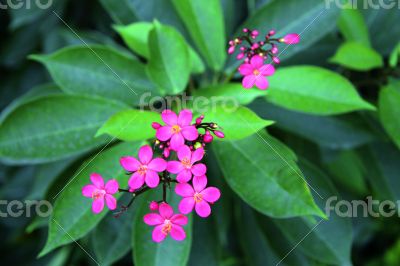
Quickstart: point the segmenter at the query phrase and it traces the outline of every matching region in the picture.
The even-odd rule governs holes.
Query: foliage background
[[[246,139],[215,143],[207,158],[213,183],[223,189],[223,198],[214,208],[212,218],[205,220],[194,218],[189,240],[184,245],[168,242],[151,254],[150,236],[137,233],[143,231],[135,218],[146,206],[146,199],[136,202],[134,209],[117,221],[109,214],[102,220],[86,215],[71,234],[80,236],[79,243],[101,264],[132,264],[131,246],[132,242],[135,264],[143,265],[275,265],[283,258],[282,265],[400,265],[400,252],[398,218],[362,218],[344,219],[333,217],[319,225],[320,218],[301,215],[285,204],[289,198],[279,197],[271,201],[272,187],[268,180],[291,180],[287,186],[289,193],[297,191],[293,167],[326,199],[333,194],[349,200],[364,199],[370,195],[381,200],[398,200],[400,195],[399,178],[400,152],[400,123],[398,118],[400,102],[399,70],[397,62],[400,33],[400,13],[397,7],[390,9],[342,10],[334,6],[326,10],[326,2],[307,0],[234,0],[186,1],[154,0],[87,1],[58,0],[47,10],[0,10],[0,71],[1,75],[0,104],[2,111],[0,130],[0,164],[1,200],[47,199],[53,203],[54,197],[82,167],[82,162],[101,152],[100,159],[78,174],[77,190],[87,182],[90,171],[101,171],[110,177],[115,174],[116,154],[133,152],[140,143],[111,144],[112,148],[102,152],[102,145],[111,139],[105,136],[96,139],[92,136],[112,114],[127,107],[121,103],[105,100],[101,84],[88,84],[90,73],[67,69],[54,70],[58,65],[46,57],[38,56],[28,59],[28,55],[46,55],[72,45],[104,45],[131,56],[131,52],[112,25],[127,25],[134,22],[159,20],[161,24],[174,26],[203,58],[207,71],[191,76],[199,95],[239,95],[238,100],[258,115],[249,127],[232,114],[220,118],[222,123],[230,121],[227,131],[242,132]],[[225,60],[225,45],[244,22],[265,31],[275,28],[283,34],[293,32],[302,33],[302,44],[288,48],[282,55],[282,71],[272,78],[268,95],[253,91],[239,93],[240,85],[219,86],[234,69],[232,57]],[[50,253],[37,259],[48,238],[48,220],[36,217],[1,218],[1,260],[4,264],[31,265],[87,265],[95,262],[64,234],[56,235],[55,245],[47,247]],[[46,138],[36,141],[18,137],[43,131],[52,117],[57,119],[62,133],[57,139]],[[59,203],[63,219],[75,219],[80,205],[86,208],[87,201],[63,195],[70,200]],[[72,136],[64,129],[80,121],[67,115],[72,110],[80,110],[83,115],[81,123],[96,121],[95,130],[84,131]],[[144,73],[141,67],[129,70],[120,62],[116,62],[118,73],[132,78],[135,86]],[[96,70],[96,61],[73,49],[66,59],[84,62],[89,70]],[[192,17],[200,21],[200,33],[191,28],[186,3],[192,3]],[[180,93],[187,82],[174,80],[168,94]],[[259,118],[276,121],[268,129],[269,135],[262,131],[256,134],[252,127],[262,128],[268,124]],[[159,73],[149,82],[141,79],[144,85],[166,83]],[[325,202],[311,189],[315,203],[323,210]],[[314,227],[313,231],[286,257],[287,253]],[[60,93],[68,95],[52,109]],[[53,69],[52,76],[38,61]],[[259,138],[268,140],[273,146],[265,145]],[[145,64],[141,52],[138,63]],[[80,94],[101,96],[94,99]],[[172,65],[182,64],[180,57]],[[254,162],[260,169],[250,169]],[[275,154],[276,149],[286,162]],[[114,134],[111,127],[106,133]],[[240,82],[236,76],[231,81]],[[115,84],[122,91],[124,86]]]

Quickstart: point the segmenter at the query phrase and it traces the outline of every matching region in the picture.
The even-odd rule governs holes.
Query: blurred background
[[[138,21],[152,21],[156,18],[163,23],[171,25],[184,32],[184,28],[168,0],[54,0],[47,9],[38,8],[33,2],[30,8],[26,8],[26,1],[22,7],[12,8],[9,1],[1,0],[0,23],[0,110],[4,109],[35,86],[53,82],[47,71],[41,64],[28,59],[30,54],[50,54],[64,47],[85,43],[92,44],[105,44],[123,50],[129,50],[111,26],[117,24],[127,24]],[[250,106],[261,116],[278,122],[270,131],[277,136],[297,153],[318,163],[328,173],[345,199],[364,198],[368,195],[378,195],[385,199],[390,194],[393,199],[400,199],[400,156],[398,148],[390,139],[375,115],[358,112],[344,115],[323,117],[290,111],[256,99]],[[364,71],[329,62],[346,38],[335,16],[329,23],[330,30],[315,39],[307,49],[292,51],[283,57],[282,66],[301,65],[321,66],[338,72],[355,84],[363,98],[375,104],[381,88],[400,77],[397,61],[393,66],[389,61],[394,59],[393,52],[400,41],[400,2],[392,8],[359,8],[370,37],[371,46],[383,59],[382,67]],[[77,245],[71,244],[39,259],[35,259],[47,240],[47,218],[23,217],[0,217],[0,260],[2,265],[86,265],[94,263]],[[34,200],[49,199],[50,191],[55,191],[67,181],[79,167],[82,159],[88,156],[84,154],[61,162],[33,165],[7,165],[0,162],[0,200]],[[352,262],[356,265],[400,265],[400,229],[398,216],[386,219],[358,218],[353,220]],[[234,235],[223,236],[224,244],[211,241],[219,255],[192,252],[189,265],[202,265],[202,256],[209,258],[210,265],[256,265],[249,262],[246,257],[262,254],[265,243],[260,240],[248,239]],[[231,39],[239,27],[246,19],[277,0],[220,0],[223,8],[227,40]],[[282,249],[278,253],[290,250],[290,244],[276,242],[272,225],[265,221],[261,230],[273,248]],[[315,18],[315,12],[297,14],[292,12],[277,18],[279,24],[289,24],[300,18],[306,23]],[[301,255],[290,262],[283,262],[282,265],[329,265],[315,260],[300,259]],[[131,265],[131,254],[126,254],[114,265]],[[205,223],[198,223],[195,239],[204,237],[201,230],[210,231],[209,227],[203,228]],[[296,1],[279,0],[284,9],[285,4],[295,7]],[[228,232],[241,224],[232,222],[228,227]],[[82,241],[89,247],[92,240],[87,236]],[[258,265],[274,265],[260,258]],[[319,1],[320,5],[333,5],[333,1]],[[247,247],[253,247],[255,254],[248,253]],[[362,25],[352,25],[360,31],[364,30]],[[310,8],[318,2],[310,0]],[[3,212],[6,207],[3,203],[0,208]],[[382,2],[389,4],[397,1]],[[13,5],[19,1],[11,1]]]

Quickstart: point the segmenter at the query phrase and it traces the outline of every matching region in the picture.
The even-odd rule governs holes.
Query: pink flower
[[[229,55],[230,54],[233,54],[235,50],[235,46],[230,46],[228,50]]]
[[[250,64],[246,63],[242,64],[239,68],[239,72],[244,76],[242,83],[244,88],[251,88],[255,85],[262,90],[266,90],[269,85],[268,81],[264,76],[270,76],[274,74],[275,70],[274,66],[270,64],[264,64],[263,56],[255,55],[250,59]]]
[[[156,137],[161,141],[166,141],[170,139],[170,148],[175,151],[176,151],[184,144],[185,140],[192,141],[198,139],[198,132],[195,126],[191,125],[192,117],[192,111],[184,109],[180,112],[178,117],[173,111],[169,110],[164,110],[162,113],[162,120],[167,124],[159,128],[156,133]]]
[[[186,183],[192,178],[192,174],[195,176],[203,176],[206,172],[206,167],[203,163],[194,164],[199,161],[203,158],[204,154],[204,148],[198,148],[192,153],[189,147],[185,145],[180,148],[177,152],[177,156],[180,161],[169,161],[167,165],[167,171],[173,174],[177,174],[177,181],[181,183]]]
[[[279,40],[280,42],[285,43],[290,45],[291,44],[296,44],[300,42],[300,35],[299,35],[295,33],[291,33],[280,39]]]
[[[104,200],[106,201],[107,207],[111,210],[116,209],[117,204],[116,200],[112,195],[118,192],[119,187],[118,183],[115,179],[109,180],[104,186],[104,181],[100,174],[93,173],[90,175],[90,179],[93,184],[87,185],[82,188],[82,192],[83,196],[93,199],[92,207],[92,211],[97,214],[103,210],[104,206]]]
[[[213,203],[217,201],[220,197],[220,192],[218,188],[212,187],[205,188],[207,184],[207,179],[205,175],[200,177],[193,177],[193,187],[186,183],[182,184],[177,184],[175,188],[175,192],[179,195],[183,197],[179,205],[179,211],[183,214],[187,214],[191,212],[195,208],[196,212],[199,216],[204,218],[209,216],[211,213],[211,209],[209,203]]]
[[[159,183],[159,179],[158,172],[163,172],[166,168],[167,164],[165,160],[161,158],[157,158],[153,159],[153,152],[150,146],[146,145],[140,148],[139,153],[139,160],[133,157],[128,156],[120,158],[120,163],[124,169],[128,171],[133,173],[131,177],[128,182],[131,189],[136,189],[141,187],[145,183],[151,188],[157,187]]]
[[[155,213],[149,213],[144,216],[144,222],[148,225],[155,226],[152,233],[152,238],[154,242],[159,242],[163,241],[168,234],[171,234],[171,236],[174,240],[181,241],[186,238],[186,234],[182,227],[188,223],[187,217],[181,214],[176,214],[174,215],[172,207],[166,203],[161,203],[159,206],[159,214]]]

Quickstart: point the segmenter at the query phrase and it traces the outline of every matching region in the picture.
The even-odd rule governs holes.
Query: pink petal
[[[256,81],[256,85],[259,89],[264,90],[268,88],[269,84],[268,80],[264,77],[263,76],[259,76]]]
[[[161,203],[159,206],[159,212],[161,216],[165,219],[169,219],[173,214],[173,210],[171,206],[166,203]]]
[[[97,187],[91,184],[87,185],[85,185],[82,189],[82,195],[86,197],[90,198],[94,195],[92,194],[96,191]]]
[[[166,141],[170,139],[172,135],[172,133],[171,126],[164,126],[157,129],[156,134],[157,139],[159,139],[161,141]]]
[[[211,209],[209,205],[206,201],[203,200],[197,203],[196,202],[195,208],[196,212],[199,216],[204,218],[209,216],[211,213]]]
[[[199,148],[197,149],[192,153],[191,158],[191,163],[193,164],[198,161],[199,161],[203,158],[204,154],[204,150],[203,148]]]
[[[145,180],[145,176],[140,174],[137,172],[135,172],[130,178],[128,182],[129,187],[133,189],[137,189],[143,186]]]
[[[179,160],[181,161],[186,160],[190,160],[192,153],[189,147],[185,145],[183,146],[182,146],[178,149],[177,154]]]
[[[200,192],[203,191],[207,184],[207,177],[204,175],[200,176],[195,176],[193,179],[193,185],[194,189],[196,192]]]
[[[180,202],[178,208],[180,213],[181,212],[183,214],[187,214],[191,212],[192,211],[195,204],[193,197],[184,197]]]
[[[92,211],[97,214],[98,213],[99,213],[103,210],[104,206],[104,198],[97,198],[99,199],[95,199],[92,204]]]
[[[160,158],[155,158],[155,159],[151,161],[148,165],[148,169],[153,170],[157,172],[161,172],[165,170],[167,166],[167,162],[164,159]]]
[[[140,163],[136,158],[128,156],[124,157],[121,157],[120,159],[120,163],[123,168],[128,171],[131,172],[137,171],[141,164]]]
[[[153,229],[152,236],[153,241],[158,243],[164,240],[166,236],[163,232],[162,230],[163,226],[162,224],[157,226]]]
[[[164,110],[161,115],[162,119],[167,125],[172,126],[177,125],[178,121],[177,115],[172,111],[167,109],[168,110]]]
[[[171,220],[171,222],[175,224],[184,226],[185,225],[188,223],[188,218],[185,216],[181,214],[175,214],[177,215],[173,215],[170,220]]]
[[[201,176],[205,175],[207,170],[206,165],[205,165],[201,163],[200,164],[196,164],[192,166],[191,171],[193,174],[193,175],[197,176]]]
[[[147,170],[145,177],[145,181],[148,187],[153,188],[157,187],[159,183],[159,178],[158,173],[152,170]]]
[[[167,171],[173,174],[176,174],[180,172],[184,169],[184,166],[180,163],[182,162],[176,161],[170,161],[168,162],[167,163]]]
[[[185,239],[186,238],[186,234],[182,227],[178,225],[174,225],[173,223],[170,233],[170,234],[173,239],[177,241],[181,241]]]
[[[239,67],[238,71],[239,69],[240,74],[244,75],[242,76],[252,75],[254,70],[254,67],[250,64],[243,64]]]
[[[144,216],[144,222],[148,225],[152,226],[161,224],[165,221],[164,220],[159,214],[153,213],[149,213]]]
[[[198,132],[195,126],[186,126],[181,128],[181,133],[186,140],[192,141],[197,139],[198,137]]]
[[[100,175],[96,173],[92,173],[90,176],[91,181],[97,188],[102,189],[104,188],[104,181],[101,175]]]
[[[183,109],[179,114],[178,121],[178,125],[182,127],[190,125],[192,121],[192,112],[189,110],[187,109]]]
[[[117,206],[117,202],[116,200],[112,195],[106,194],[105,197],[106,202],[107,206],[110,210],[115,210]]]
[[[139,151],[139,158],[141,162],[141,163],[146,165],[149,164],[152,159],[153,155],[153,153],[152,148],[148,145],[144,145],[146,146],[142,146]]]
[[[256,76],[254,75],[247,75],[249,76],[245,76],[242,81],[242,84],[244,88],[248,88],[248,89],[253,87],[255,84],[256,80]]]
[[[106,193],[111,194],[116,194],[114,193],[118,192],[119,185],[117,181],[114,179],[112,179],[108,181],[105,186]]]
[[[181,133],[177,133],[172,135],[170,143],[170,148],[175,151],[177,151],[180,147],[184,145],[184,138],[182,134]]]
[[[217,201],[220,197],[221,194],[220,193],[219,189],[214,187],[209,187],[205,189],[200,193],[203,197],[203,199],[207,201],[208,202],[213,203]]]
[[[189,182],[192,177],[192,174],[190,170],[186,169],[185,169],[179,173],[176,178],[179,183],[185,183]]]
[[[296,44],[300,42],[300,35],[296,34],[297,33],[287,34],[284,38],[283,37],[284,43],[289,44]]]
[[[270,76],[274,74],[275,72],[275,68],[274,66],[270,64],[265,64],[267,65],[263,65],[259,70],[261,75],[266,76]]]
[[[258,55],[254,55],[251,59],[250,62],[254,69],[258,69],[264,65],[264,61],[263,57],[262,57]]]
[[[176,185],[175,189],[175,193],[182,197],[192,197],[194,195],[194,191],[191,185],[190,185],[186,183],[180,183]]]

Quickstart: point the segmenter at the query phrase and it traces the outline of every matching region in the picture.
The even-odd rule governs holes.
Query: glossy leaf
[[[219,0],[200,1],[194,0],[172,0],[174,6],[184,23],[202,56],[204,57],[208,65],[214,70],[220,70],[223,66],[226,57],[225,46],[225,29],[221,4]]]
[[[384,64],[381,55],[374,50],[361,44],[354,42],[347,42],[339,47],[338,51],[336,53],[329,61],[331,62],[353,70],[363,71],[367,71],[372,69],[377,68],[383,67]]]
[[[121,140],[128,141],[144,140],[149,139],[154,137],[156,132],[151,126],[152,122],[162,123],[161,116],[159,113],[147,111],[142,111],[134,109],[128,109],[115,114],[98,130],[96,136],[107,134]]]
[[[361,12],[360,11],[349,6],[341,10],[341,13],[338,21],[338,25],[347,42],[356,42],[370,48],[371,44],[369,38],[369,34],[367,26]]]
[[[359,110],[375,110],[375,107],[363,100],[358,94],[356,89],[348,80],[336,73],[322,68],[311,66],[296,66],[279,69],[270,79],[270,85],[266,99],[275,104],[292,110],[319,115],[326,115],[339,114]]]
[[[305,181],[303,175],[296,164],[296,157],[290,149],[276,139],[264,133],[259,132],[243,140],[236,141],[216,142],[214,149],[227,182],[234,191],[247,203],[258,211],[266,215],[274,217],[292,217],[304,215],[315,215],[324,216],[315,204],[311,195],[310,190]]]
[[[154,227],[144,223],[143,219],[144,215],[150,212],[148,205],[151,200],[162,197],[162,194],[160,190],[153,190],[144,194],[145,200],[138,207],[138,213],[135,221],[134,219],[132,236],[133,258],[135,265],[140,266],[184,266],[188,263],[192,240],[192,219],[191,215],[188,216],[189,220],[188,224],[183,227],[186,233],[186,238],[182,241],[175,241],[169,235],[162,243],[156,243],[152,241],[152,231]],[[178,196],[170,190],[168,202],[173,208],[175,213],[178,212],[177,207],[181,197]]]
[[[379,114],[380,120],[382,124],[386,131],[400,149],[400,122],[399,118],[400,114],[400,82],[393,82],[381,90],[379,94]]]
[[[130,0],[121,0],[117,1],[111,0],[100,0],[100,2],[104,8],[109,14],[116,23],[123,24],[127,24],[135,21],[139,19],[135,9]]]
[[[108,139],[105,137],[94,139],[94,134],[111,115],[123,109],[127,108],[124,104],[117,102],[85,96],[56,94],[42,97],[25,103],[14,110],[3,120],[0,126],[0,156],[3,161],[10,163],[39,163],[58,160],[64,158],[87,151],[104,143]]]
[[[394,48],[391,54],[390,53],[389,63],[391,67],[396,67],[399,61],[400,55],[400,42],[395,48],[395,50]]]
[[[154,24],[154,28],[149,32],[149,46],[150,58],[147,67],[147,72],[154,83],[169,94],[177,94],[183,91],[188,83],[191,65],[188,46],[183,38],[175,29],[163,26],[156,21]]]
[[[143,143],[135,142],[137,143],[121,143],[95,156],[83,164],[81,168],[66,185],[59,195],[55,195],[57,198],[50,221],[48,238],[45,246],[39,255],[42,256],[48,253],[58,247],[78,240],[84,236],[94,228],[104,217],[108,213],[106,206],[102,213],[98,214],[94,214],[91,209],[92,199],[83,197],[81,193],[82,187],[91,182],[89,178],[91,173],[100,173],[105,180],[116,179],[121,187],[124,187],[127,183],[128,178],[124,170],[119,163],[119,157],[136,154]],[[117,198],[121,194],[115,194]]]
[[[65,48],[51,55],[32,56],[30,57],[44,64],[48,69],[54,80],[61,89],[68,93],[77,94],[96,95],[121,101],[131,104],[138,104],[143,93],[148,92],[156,93],[154,86],[147,78],[144,65],[123,53],[117,51],[110,47],[94,45],[89,47],[86,46]]]

